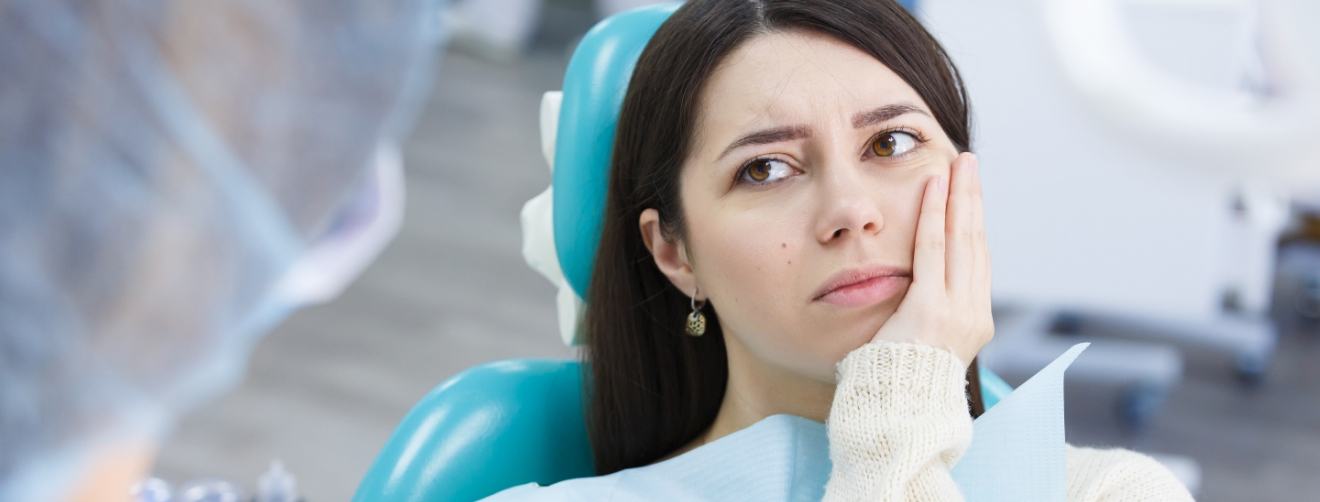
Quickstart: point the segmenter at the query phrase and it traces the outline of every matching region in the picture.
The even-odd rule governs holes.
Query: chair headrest
[[[655,32],[681,4],[674,3],[650,6],[615,15],[599,23],[586,34],[575,50],[566,71],[557,121],[545,116],[554,113],[553,98],[548,99],[542,110],[543,138],[554,138],[553,148],[545,152],[552,159],[553,217],[554,245],[564,277],[580,298],[585,298],[601,231],[613,143],[619,112],[632,72],[641,53]],[[553,130],[543,130],[551,123],[558,124]]]

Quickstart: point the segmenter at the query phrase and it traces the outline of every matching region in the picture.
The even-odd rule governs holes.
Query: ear
[[[672,284],[687,295],[692,296],[696,290],[696,283],[692,267],[683,242],[679,240],[672,240],[665,233],[661,224],[658,211],[652,208],[648,208],[643,211],[639,219],[639,227],[645,244],[659,270],[669,279]]]

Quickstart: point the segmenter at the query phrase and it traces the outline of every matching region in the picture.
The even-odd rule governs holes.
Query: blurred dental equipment
[[[297,480],[284,466],[282,462],[275,460],[257,480],[256,487],[251,496],[245,496],[241,486],[226,480],[214,479],[193,480],[181,486],[176,494],[168,482],[159,478],[149,478],[140,482],[132,488],[130,494],[131,502],[299,502],[304,500],[299,494]]]
[[[1141,427],[1181,376],[1181,355],[1168,341],[1223,352],[1244,381],[1259,381],[1268,369],[1278,334],[1270,314],[1278,240],[1302,201],[1320,195],[1320,48],[1320,3],[1303,0],[1125,1],[1100,0],[997,2],[931,0],[920,3],[921,17],[945,45],[963,72],[974,107],[980,154],[985,170],[987,224],[994,258],[996,304],[1005,308],[997,318],[997,336],[981,355],[983,363],[1008,377],[1022,376],[1077,340],[1051,334],[1122,334],[1127,340],[1104,339],[1069,371],[1072,379],[1115,389],[1115,409],[1128,425]]]

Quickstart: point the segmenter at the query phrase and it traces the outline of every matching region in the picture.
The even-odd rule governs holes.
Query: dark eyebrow
[[[805,126],[795,125],[760,130],[743,136],[731,143],[716,159],[721,159],[731,151],[743,146],[769,144],[806,138],[811,136],[810,129]],[[852,121],[853,127],[858,129],[884,122],[905,114],[914,113],[930,116],[925,110],[909,103],[896,103],[882,106],[871,110],[854,115]]]
[[[899,116],[910,113],[915,113],[930,116],[925,110],[908,103],[896,103],[882,106],[869,111],[859,113],[853,116],[852,123],[854,128],[858,129],[885,122]]]
[[[805,126],[789,126],[767,129],[754,132],[741,137],[730,144],[719,156],[717,160],[723,157],[733,150],[744,146],[753,145],[770,144],[787,141],[806,138],[810,136],[810,130]]]

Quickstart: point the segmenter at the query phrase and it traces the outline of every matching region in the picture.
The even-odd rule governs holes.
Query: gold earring
[[[704,300],[698,306],[695,296],[695,292],[691,299],[692,312],[687,316],[686,329],[687,334],[693,337],[701,337],[706,332],[706,319],[704,315],[701,311],[705,304]]]

